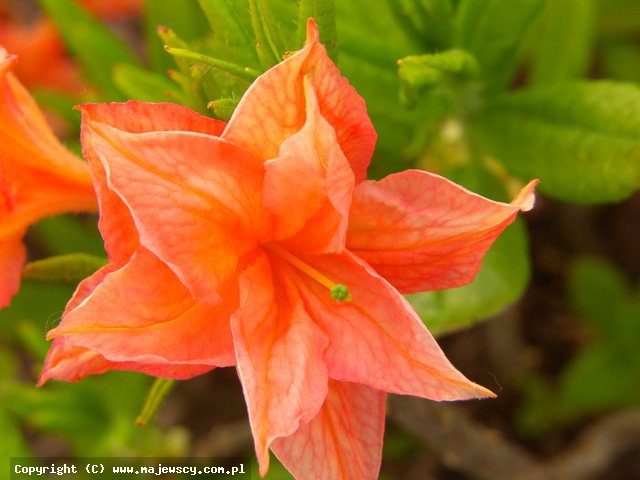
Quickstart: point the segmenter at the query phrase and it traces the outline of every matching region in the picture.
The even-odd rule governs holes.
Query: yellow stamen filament
[[[288,263],[304,273],[331,291],[332,297],[338,301],[351,301],[352,297],[350,293],[348,293],[347,287],[341,284],[337,284],[333,282],[327,277],[314,268],[298,258],[284,249],[274,244],[263,245],[268,250],[270,250]]]

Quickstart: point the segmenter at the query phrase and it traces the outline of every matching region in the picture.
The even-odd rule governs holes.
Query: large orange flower
[[[41,381],[53,378],[72,381],[111,369],[129,369],[169,378],[187,378],[218,367],[235,365],[243,386],[262,475],[267,472],[270,448],[297,478],[377,478],[381,456],[386,391],[438,400],[454,400],[492,396],[488,390],[468,380],[452,366],[401,293],[456,286],[471,281],[488,246],[521,210],[532,207],[532,186],[527,187],[514,204],[495,203],[471,193],[438,176],[414,170],[392,175],[378,182],[364,180],[376,137],[363,101],[328,58],[311,20],[305,47],[261,76],[247,91],[227,126],[174,105],[139,103],[83,106],[83,144],[97,183],[101,214],[100,226],[111,262],[79,286],[60,323],[48,336],[54,340]]]
[[[29,94],[11,72],[18,59],[0,47],[0,272],[0,308],[8,305],[11,296],[17,291],[26,252],[21,239],[30,224],[46,216],[69,211],[94,211],[98,206],[90,177],[88,165],[65,149],[52,132],[39,109]]]

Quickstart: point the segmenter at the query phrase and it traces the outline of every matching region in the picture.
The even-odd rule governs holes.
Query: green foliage
[[[527,42],[532,53],[532,57],[529,66],[530,71],[529,78],[531,84],[549,85],[582,77],[586,73],[590,63],[594,36],[595,2],[591,0],[547,0],[544,9],[535,25]]]
[[[169,78],[160,74],[148,71],[138,66],[137,65],[115,65],[113,73],[113,82],[127,98],[150,102],[161,102],[171,100],[180,100],[180,94],[175,84],[170,81]]]
[[[209,33],[207,21],[197,1],[153,0],[145,0],[144,26],[145,32],[146,51],[152,67],[156,72],[163,73],[173,66],[170,57],[165,53],[162,42],[157,34],[157,27],[167,25],[181,37],[190,42],[198,40]]]
[[[99,21],[91,15],[77,3],[71,0],[39,0],[40,4],[51,17],[58,27],[68,48],[73,52],[84,69],[90,81],[102,90],[105,95],[112,101],[119,100],[122,96],[112,81],[112,70],[116,64],[137,64],[137,59],[130,49],[117,37]]]
[[[540,190],[558,199],[585,203],[610,202],[625,198],[640,187],[640,88],[636,85],[611,82],[583,82],[544,87],[508,94],[494,100],[473,126],[482,138],[483,146],[505,164],[509,170],[523,178],[540,177]]]
[[[0,345],[9,340],[14,350],[8,350],[4,345],[0,355],[0,372],[3,380],[0,386],[0,419],[3,435],[0,444],[3,454],[1,462],[8,461],[8,456],[29,456],[22,434],[22,425],[40,432],[46,432],[67,441],[72,456],[177,456],[186,454],[188,441],[186,433],[178,427],[165,432],[154,425],[143,429],[135,428],[134,421],[142,406],[150,385],[150,378],[139,374],[117,372],[87,379],[75,384],[51,382],[38,389],[34,388],[37,374],[41,368],[40,362],[50,345],[44,338],[44,332],[53,326],[53,320],[60,315],[73,290],[71,285],[24,282],[19,294],[13,299],[11,306],[0,311]],[[17,367],[15,355],[21,351],[29,352],[31,358],[41,359],[29,364],[31,374],[25,378]]]
[[[517,65],[518,54],[524,37],[544,5],[544,0],[520,0],[516,7],[511,0],[462,0],[458,9],[456,20],[456,46],[471,52],[477,59],[486,82],[485,87],[489,90],[500,90],[505,88],[511,79]]]
[[[335,61],[337,61],[338,50],[337,39],[335,13],[335,0],[300,0],[298,10],[298,25],[296,38],[299,45],[303,44],[306,37],[306,23],[309,18],[313,18],[318,25],[319,33],[323,43],[327,49],[329,56]]]
[[[443,76],[448,74],[460,79],[472,78],[476,76],[478,71],[478,66],[474,57],[470,54],[462,50],[450,50],[442,52],[417,56],[410,56],[398,61],[399,68],[398,72],[401,79],[414,87],[429,86],[433,86],[440,83],[444,80]]]
[[[33,226],[29,235],[44,251],[48,256],[68,254],[79,252],[83,252],[98,256],[105,256],[102,239],[96,228],[96,220],[94,216],[86,217],[80,217],[72,215],[61,215],[43,219]]]
[[[519,422],[523,431],[531,435],[539,435],[555,425],[571,423],[590,415],[621,407],[640,404],[640,358],[637,353],[640,342],[640,289],[637,285],[633,290],[614,267],[600,259],[586,257],[576,262],[570,274],[569,297],[574,310],[584,322],[590,338],[565,366],[556,385],[550,385],[541,378],[528,379],[526,388],[527,400],[519,414]]]

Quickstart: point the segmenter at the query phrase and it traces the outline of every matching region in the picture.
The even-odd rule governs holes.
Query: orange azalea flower
[[[7,306],[12,295],[17,291],[25,254],[22,237],[30,224],[46,216],[69,211],[94,211],[97,206],[87,164],[66,150],[55,137],[33,99],[11,72],[18,59],[0,47],[0,272],[0,307]]]
[[[100,225],[111,263],[80,284],[59,325],[48,336],[55,339],[40,382],[52,378],[72,381],[111,369],[129,369],[169,378],[188,378],[216,367],[236,365],[245,395],[262,476],[267,472],[270,448],[297,478],[377,478],[381,457],[386,391],[438,400],[456,400],[494,396],[490,391],[468,380],[452,366],[401,293],[463,285],[472,279],[487,248],[519,211],[533,206],[532,183],[510,204],[491,202],[435,175],[413,169],[378,181],[364,181],[376,137],[363,101],[329,59],[310,20],[305,47],[261,76],[247,91],[227,126],[175,105],[135,103],[83,105],[83,144],[97,183],[101,214]]]
[[[54,25],[46,19],[42,19],[30,25],[7,20],[0,20],[0,44],[20,58],[20,61],[13,72],[27,88],[42,87],[76,96],[82,93],[83,87],[77,65],[67,56],[61,39]]]

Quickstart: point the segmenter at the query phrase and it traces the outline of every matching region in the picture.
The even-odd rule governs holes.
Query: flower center
[[[339,302],[344,301],[351,301],[352,297],[348,290],[348,286],[341,284],[336,284],[323,274],[308,264],[286,250],[277,245],[271,243],[267,245],[263,245],[266,249],[274,253],[291,265],[307,275],[329,290],[333,299]]]

